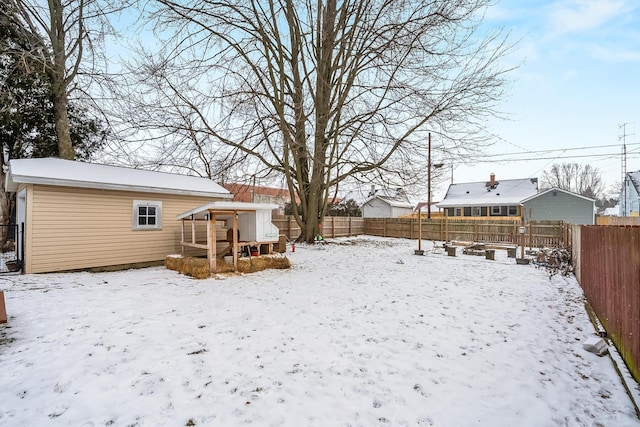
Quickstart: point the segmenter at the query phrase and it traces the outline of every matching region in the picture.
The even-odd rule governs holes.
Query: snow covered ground
[[[95,274],[85,273],[11,276],[0,277],[0,289],[4,289],[9,322],[0,326],[0,426],[70,425],[75,426],[233,426],[238,425],[285,426],[640,426],[632,404],[608,357],[599,357],[583,350],[581,344],[595,333],[584,310],[582,293],[574,278],[552,277],[532,266],[519,266],[499,250],[496,262],[473,256],[413,255],[414,241],[365,237],[339,240],[320,246],[298,245],[295,253],[289,253],[293,269],[198,281],[161,268]]]

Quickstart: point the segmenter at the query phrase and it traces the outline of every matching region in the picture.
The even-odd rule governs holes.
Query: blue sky
[[[626,123],[627,139],[627,171],[640,170],[640,3],[636,0],[502,0],[488,10],[484,25],[505,29],[516,44],[515,51],[505,60],[508,65],[521,65],[511,75],[512,82],[499,109],[509,116],[510,121],[492,120],[489,128],[501,138],[488,150],[488,154],[503,155],[513,159],[539,159],[525,161],[458,165],[454,172],[454,182],[487,180],[492,171],[500,179],[538,177],[554,163],[570,162],[589,163],[598,168],[608,186],[621,179],[621,124]],[[579,150],[539,152],[546,150],[569,149],[576,147],[586,147]],[[444,193],[447,185],[443,183],[438,193]],[[566,158],[585,155],[593,157]],[[611,147],[593,148],[605,145]]]

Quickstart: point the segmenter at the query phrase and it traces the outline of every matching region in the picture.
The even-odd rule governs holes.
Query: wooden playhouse
[[[225,257],[232,259],[233,271],[237,270],[239,256],[244,255],[250,256],[264,254],[271,254],[275,245],[279,243],[279,230],[271,221],[272,210],[279,208],[277,205],[252,203],[218,201],[203,205],[178,215],[176,219],[182,222],[181,243],[183,256],[186,248],[192,248],[206,250],[209,271],[213,273],[218,272],[218,262]]]

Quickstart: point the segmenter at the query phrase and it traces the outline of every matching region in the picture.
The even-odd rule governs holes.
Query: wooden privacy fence
[[[364,234],[364,219],[359,217],[325,217],[323,221],[322,232],[320,233],[324,238],[345,237]],[[288,216],[284,218],[273,218],[272,223],[278,227],[281,235],[286,235],[289,240],[295,239],[300,235],[301,230],[292,216]]]
[[[421,233],[424,240],[477,242],[511,244],[521,244],[520,224],[511,220],[507,221],[469,220],[454,220],[442,218],[428,220],[423,218],[420,225],[417,218],[365,218],[364,234],[386,237],[417,239]],[[533,221],[525,227],[524,239],[525,246],[540,247],[551,247],[564,246],[567,241],[567,226],[561,221]]]
[[[594,226],[581,226],[577,225],[572,228],[573,239],[572,252],[574,263],[577,267],[576,276],[590,304],[610,337],[613,341],[635,379],[640,382],[640,227]]]

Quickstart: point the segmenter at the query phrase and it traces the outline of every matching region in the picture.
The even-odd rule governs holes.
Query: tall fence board
[[[574,226],[579,228],[579,246],[573,248],[573,257],[579,259],[579,273],[577,277],[587,298],[608,334],[612,339],[636,380],[640,381],[640,227],[592,226]]]
[[[596,216],[596,225],[614,225],[619,226],[636,225],[640,225],[640,217],[624,217],[602,216]]]

